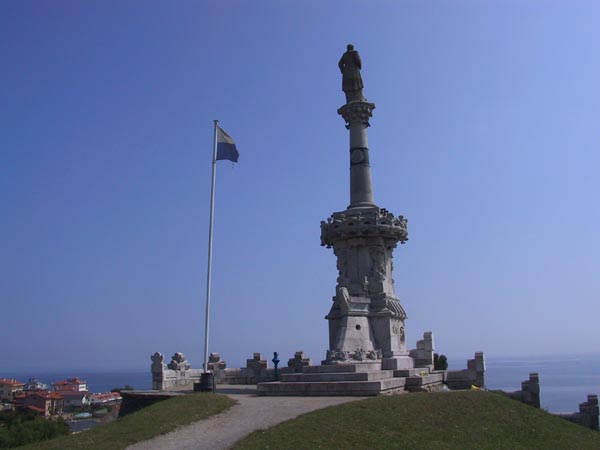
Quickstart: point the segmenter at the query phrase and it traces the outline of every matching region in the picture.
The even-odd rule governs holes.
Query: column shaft
[[[366,132],[367,125],[362,122],[356,122],[349,125],[350,135],[350,203],[349,208],[358,207],[368,207],[375,206],[372,187],[372,183],[369,159],[367,131]]]

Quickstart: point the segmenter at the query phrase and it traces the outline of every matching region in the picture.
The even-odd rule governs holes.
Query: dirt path
[[[222,450],[229,449],[233,444],[253,431],[267,428],[305,413],[326,407],[360,399],[360,397],[259,397],[255,395],[256,390],[255,386],[222,386],[217,392],[228,395],[239,403],[225,412],[180,428],[170,433],[130,446],[127,450]]]

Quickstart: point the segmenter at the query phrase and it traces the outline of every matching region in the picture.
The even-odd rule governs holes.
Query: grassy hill
[[[571,450],[600,449],[600,433],[574,424],[496,393],[481,391],[411,394],[378,397],[340,405],[309,413],[269,429],[253,433],[235,446],[235,450],[270,449],[282,450],[289,449],[369,449],[436,450],[440,449],[481,450],[489,449],[532,450],[538,449]],[[97,449],[101,450],[124,449],[129,445],[173,430],[176,426],[183,425],[217,414],[235,403],[227,397],[213,394],[193,394],[163,401],[104,426],[80,433],[20,448],[31,450]]]
[[[184,425],[200,420],[221,412],[232,406],[235,402],[228,397],[209,393],[195,393],[162,401],[126,416],[114,422],[79,433],[26,446],[17,447],[21,450],[112,450],[124,449],[131,444],[174,430],[177,426]]]
[[[309,413],[269,429],[253,433],[235,446],[235,450],[270,449],[345,449],[403,449],[435,450],[440,449],[490,449],[531,450],[535,449],[568,450],[600,449],[600,433],[590,430],[496,393],[481,391],[412,394],[381,397],[340,405]]]

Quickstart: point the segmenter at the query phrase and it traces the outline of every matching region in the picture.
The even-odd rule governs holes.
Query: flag
[[[235,141],[222,129],[217,125],[217,155],[216,160],[229,160],[233,162],[238,162],[239,153],[236,147]]]

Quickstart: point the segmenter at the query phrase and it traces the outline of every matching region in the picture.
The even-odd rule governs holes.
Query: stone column
[[[345,120],[350,133],[350,204],[347,209],[360,208],[371,208],[376,207],[374,200],[370,167],[367,131],[369,124],[368,120],[372,115],[372,110],[375,109],[375,104],[364,101],[352,101],[339,108],[338,112]]]

